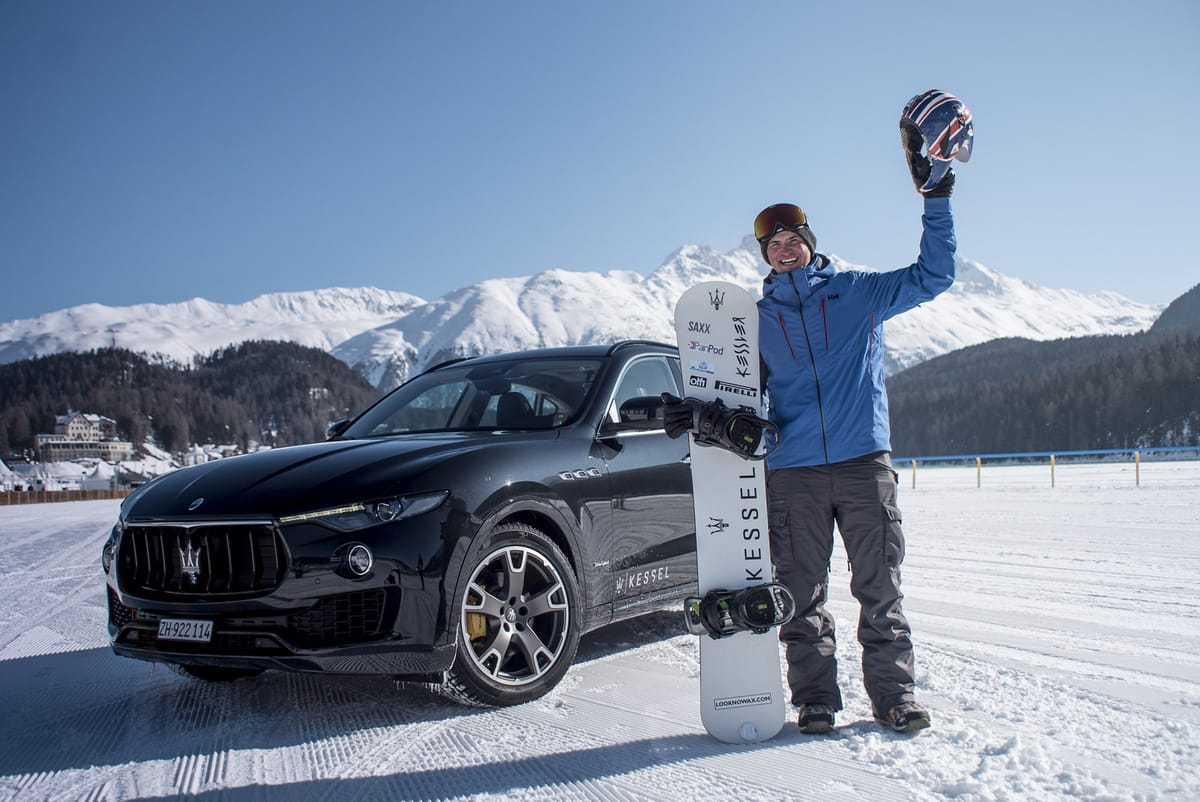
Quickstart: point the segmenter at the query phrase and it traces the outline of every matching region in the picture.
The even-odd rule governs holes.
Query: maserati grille
[[[223,522],[198,525],[169,524],[129,526],[124,532],[118,553],[123,589],[145,598],[172,599],[201,596],[254,596],[272,592],[283,579],[287,558],[283,542],[273,524],[261,522]]]

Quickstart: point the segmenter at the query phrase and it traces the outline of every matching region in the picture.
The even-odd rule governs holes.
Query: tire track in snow
[[[61,642],[47,648],[58,652],[107,644],[107,637],[103,629],[106,606],[100,558],[101,547],[111,529],[111,522],[96,525],[94,516],[103,517],[111,510],[113,521],[119,502],[76,502],[85,516],[81,523],[69,518],[66,526],[35,529],[32,533],[22,534],[19,528],[13,537],[0,535],[0,595],[17,603],[0,608],[0,660],[28,655],[30,646],[19,646],[10,653],[7,648],[28,631],[40,626],[61,637]],[[46,639],[45,631],[37,637]]]

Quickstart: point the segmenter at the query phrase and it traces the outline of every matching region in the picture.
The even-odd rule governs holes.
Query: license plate
[[[204,620],[172,619],[164,618],[159,620],[158,639],[163,640],[174,640],[204,642],[210,642],[212,638],[213,622]]]

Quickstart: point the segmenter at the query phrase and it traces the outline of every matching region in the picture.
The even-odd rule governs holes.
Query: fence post
[[[915,489],[916,479],[917,462],[914,458],[911,462],[912,468],[912,488]]]
[[[982,457],[976,457],[977,479],[977,488],[981,487],[981,471]]]
[[[1134,451],[1135,461],[1135,487],[1140,488],[1140,451]]]
[[[1055,486],[1055,455],[1051,453],[1050,458],[1050,470],[1051,488],[1053,489]]]

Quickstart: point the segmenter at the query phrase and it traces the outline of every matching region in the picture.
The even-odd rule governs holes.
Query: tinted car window
[[[394,391],[350,426],[341,436],[349,438],[386,436],[416,432],[491,429],[550,429],[572,422],[585,406],[602,364],[598,359],[562,358],[528,358],[481,363],[464,363],[422,374]]]
[[[640,358],[630,363],[620,381],[609,408],[609,417],[612,422],[622,422],[620,412],[631,399],[648,397],[657,398],[665,391],[676,395],[680,393],[681,376],[677,360],[659,356]]]

